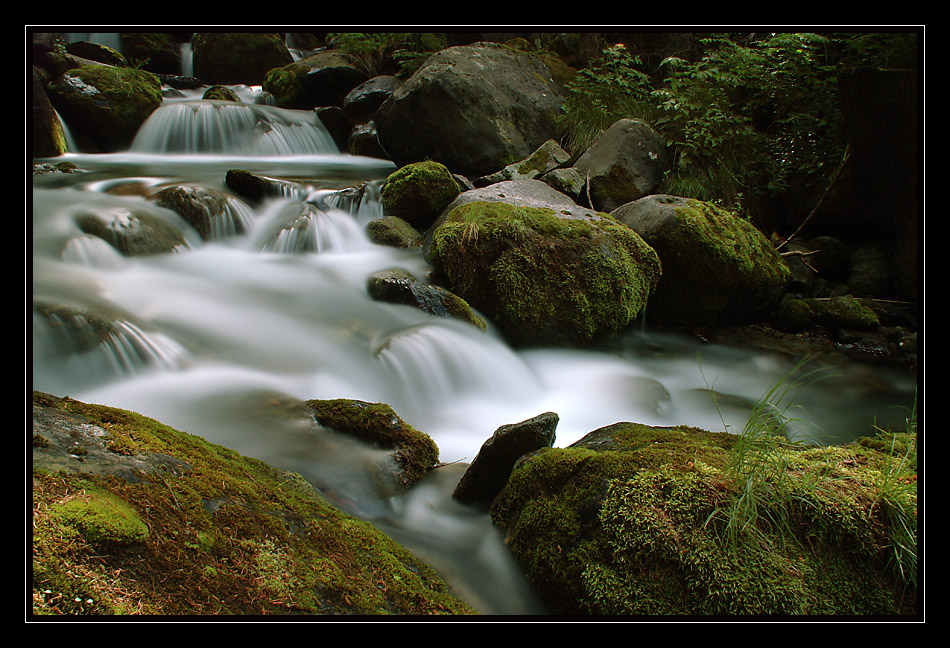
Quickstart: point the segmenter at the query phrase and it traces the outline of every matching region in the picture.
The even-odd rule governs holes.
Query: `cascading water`
[[[241,414],[241,408],[275,395],[296,399],[348,398],[387,403],[410,424],[433,437],[445,462],[470,461],[497,427],[551,411],[560,416],[556,446],[568,445],[594,429],[624,420],[659,425],[689,424],[714,430],[739,429],[762,394],[794,365],[791,359],[775,354],[724,347],[633,328],[596,350],[512,349],[490,325],[486,332],[466,323],[435,318],[413,307],[372,301],[366,291],[366,279],[374,272],[399,266],[422,278],[430,268],[418,252],[374,245],[362,228],[379,215],[378,184],[395,168],[390,162],[340,154],[312,112],[194,100],[168,100],[141,129],[130,152],[99,155],[67,154],[84,172],[33,177],[33,389],[134,410],[231,448],[298,472],[328,491],[334,490],[342,456],[359,463],[384,460],[352,444],[334,441],[331,448],[300,448],[298,436]],[[439,471],[403,497],[379,500],[368,490],[348,493],[349,509],[373,521],[439,569],[453,586],[484,613],[539,613],[488,517],[451,502],[452,475]],[[842,364],[816,389],[801,392],[804,415],[794,433],[806,440],[837,442],[870,432],[871,425],[902,421],[917,387],[914,378],[856,364]],[[112,195],[117,188],[192,184],[224,189],[225,173],[236,168],[266,175],[311,179],[312,186],[268,201],[244,217],[244,225],[203,240],[181,216],[140,196]],[[118,205],[171,225],[184,243],[170,253],[126,257],[77,225],[77,213],[114,214]],[[132,221],[112,218],[119,230]]]

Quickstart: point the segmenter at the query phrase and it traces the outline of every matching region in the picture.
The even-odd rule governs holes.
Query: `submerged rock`
[[[249,207],[226,192],[198,185],[177,185],[161,189],[152,197],[158,205],[176,212],[195,228],[203,240],[215,240],[227,236],[243,234],[248,230],[253,214]]]
[[[510,341],[517,345],[588,345],[601,336],[621,330],[643,310],[662,270],[656,254],[635,232],[605,215],[582,208],[537,179],[499,183],[464,193],[447,209],[432,228],[427,256],[446,280],[450,289],[498,324]]]

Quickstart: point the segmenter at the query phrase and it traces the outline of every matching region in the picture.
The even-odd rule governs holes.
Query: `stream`
[[[621,421],[739,431],[763,394],[795,366],[795,360],[781,354],[729,347],[650,330],[648,317],[595,349],[513,349],[491,325],[484,332],[466,323],[435,318],[415,308],[372,301],[365,290],[369,274],[398,266],[423,279],[430,268],[420,253],[373,244],[363,232],[367,222],[382,215],[377,187],[395,168],[390,162],[339,153],[313,112],[284,110],[250,103],[260,88],[235,87],[248,103],[242,106],[199,101],[200,92],[170,99],[146,122],[129,151],[112,154],[71,153],[46,162],[75,161],[83,173],[35,175],[32,181],[31,297],[27,301],[62,304],[106,313],[121,325],[109,341],[83,353],[61,353],[44,318],[32,315],[32,390],[129,409],[305,476],[345,510],[370,521],[435,567],[459,595],[485,614],[543,614],[542,609],[523,580],[488,517],[452,502],[450,495],[461,473],[458,465],[440,469],[404,496],[381,500],[340,471],[367,450],[338,438],[308,447],[278,422],[247,415],[246,409],[266,398],[311,399],[349,398],[389,404],[405,421],[434,438],[444,463],[467,464],[498,427],[551,411],[560,415],[555,446],[565,447],[594,429]],[[841,360],[816,385],[804,385],[796,395],[795,438],[810,443],[836,443],[873,433],[872,425],[900,425],[914,400],[917,378],[907,373]],[[313,187],[305,194],[272,199],[255,208],[239,205],[231,217],[245,226],[239,235],[225,222],[212,240],[203,240],[180,216],[137,197],[109,192],[122,184],[197,183],[222,190],[227,169],[244,169],[258,174],[310,178]],[[74,216],[83,211],[122,213],[131,203],[155,213],[182,232],[188,244],[172,254],[127,258],[77,227]],[[344,201],[340,190],[365,185],[362,202]],[[303,228],[297,207],[304,201],[315,207]]]

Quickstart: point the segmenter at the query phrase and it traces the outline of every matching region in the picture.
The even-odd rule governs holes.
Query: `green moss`
[[[406,221],[413,227],[421,231],[427,229],[441,213],[460,193],[458,185],[451,173],[444,165],[433,161],[423,161],[403,166],[388,177],[381,191],[381,200],[384,213],[389,216],[396,216]]]
[[[68,410],[70,417],[81,417],[134,447],[138,454],[161,453],[189,463],[190,470],[143,473],[138,482],[95,476],[33,471],[33,609],[35,614],[269,615],[280,614],[471,614],[472,610],[449,593],[447,586],[430,568],[368,524],[342,513],[299,477],[127,411],[35,394],[34,407]],[[111,533],[108,537],[136,538],[135,545],[91,544],[88,528],[103,529],[103,523],[89,524],[88,502],[112,512],[117,501],[137,513],[148,534],[134,533],[134,523],[122,534]],[[120,519],[135,520],[126,513]]]
[[[296,108],[301,107],[299,103],[304,91],[299,77],[290,66],[276,67],[267,72],[262,83],[262,89],[274,96],[276,105],[287,108]]]
[[[595,432],[575,447],[537,452],[516,467],[506,488],[493,507],[492,517],[505,533],[506,542],[540,595],[554,613],[669,615],[886,615],[915,613],[916,582],[905,578],[910,561],[891,557],[895,526],[875,502],[883,501],[881,471],[894,466],[892,452],[879,453],[862,445],[805,449],[790,447],[771,489],[763,489],[755,532],[736,545],[727,541],[724,514],[738,495],[728,469],[735,446],[736,435],[710,433],[690,428],[655,428],[622,422]],[[917,476],[904,470],[902,479]]]
[[[58,517],[60,522],[78,528],[85,538],[92,543],[127,544],[144,541],[148,534],[148,528],[133,509],[125,502],[108,493],[93,490],[78,494],[58,503],[51,509],[52,515]]]
[[[501,325],[513,343],[587,344],[607,333],[616,332],[633,320],[642,310],[662,271],[655,253],[636,233],[604,215],[592,219],[561,217],[551,208],[517,207],[497,202],[473,202],[454,208],[433,234],[429,258],[447,278],[452,290]]]
[[[333,399],[329,400],[310,400],[305,403],[319,424],[347,434],[383,449],[394,450],[394,458],[401,469],[404,486],[408,486],[419,480],[427,471],[438,463],[439,450],[432,438],[417,430],[401,419],[389,405],[348,399]]]

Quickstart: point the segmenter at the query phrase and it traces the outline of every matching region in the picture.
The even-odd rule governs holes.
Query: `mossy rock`
[[[899,465],[894,477],[908,483],[916,479],[916,464],[886,443],[810,449],[784,446],[739,456],[736,436],[684,427],[666,428],[620,423],[594,432],[566,449],[544,449],[522,459],[491,509],[492,518],[527,577],[552,613],[607,615],[892,615],[916,613],[916,561],[896,567],[892,555],[902,543],[899,524],[880,508],[904,510],[903,519],[916,530],[916,486],[892,497],[881,476]],[[745,482],[758,497],[758,518],[740,518],[734,507],[742,493],[732,471],[735,465],[783,467],[766,483]],[[729,517],[755,521],[730,540]]]
[[[374,220],[367,224],[366,229],[367,235],[371,241],[377,244],[407,249],[416,248],[422,246],[422,234],[403,219],[393,216],[385,216]]]
[[[100,543],[125,545],[144,541],[150,530],[128,503],[105,492],[92,491],[76,494],[54,505],[51,510],[53,515],[58,517],[61,522],[78,529],[89,542],[96,544]]]
[[[633,231],[604,214],[582,209],[538,180],[501,182],[486,188],[467,192],[445,212],[433,228],[428,255],[434,266],[447,280],[450,289],[498,324],[510,341],[517,345],[551,345],[584,346],[625,327],[641,313],[662,272],[656,253]]]
[[[791,277],[788,267],[768,239],[750,223],[711,203],[667,195],[652,195],[623,205],[610,214],[639,233],[656,251],[663,265],[663,276],[650,303],[649,317],[656,322],[674,325],[695,325],[706,326],[736,324],[759,320],[776,309]]]
[[[381,191],[382,206],[385,215],[401,218],[420,231],[426,230],[449,204],[459,195],[460,191],[457,183],[448,169],[438,162],[425,161],[409,164],[400,168],[389,176]]]
[[[877,330],[880,326],[880,322],[874,311],[862,304],[861,300],[849,295],[829,298],[815,298],[791,300],[783,304],[777,315],[778,323],[788,330],[801,331],[817,325],[828,328],[867,331]]]
[[[320,425],[348,435],[379,448],[392,451],[399,470],[396,478],[403,488],[407,488],[420,480],[439,461],[439,450],[432,438],[414,428],[400,418],[389,405],[348,399],[332,399],[328,400],[309,400],[304,403]]]
[[[34,615],[245,615],[391,615],[474,614],[473,610],[450,593],[444,581],[429,567],[370,524],[343,513],[301,477],[128,411],[34,392],[33,436],[54,439],[80,434],[101,441],[103,448],[80,462],[36,461],[66,447],[60,443],[35,445],[32,478],[32,605]],[[101,463],[109,466],[124,461],[131,470],[100,472]],[[144,462],[148,457],[165,457],[165,461]]]
[[[89,65],[67,71],[48,86],[49,98],[85,151],[108,152],[127,149],[142,124],[163,101],[160,81],[154,74],[140,69],[102,65]]]

